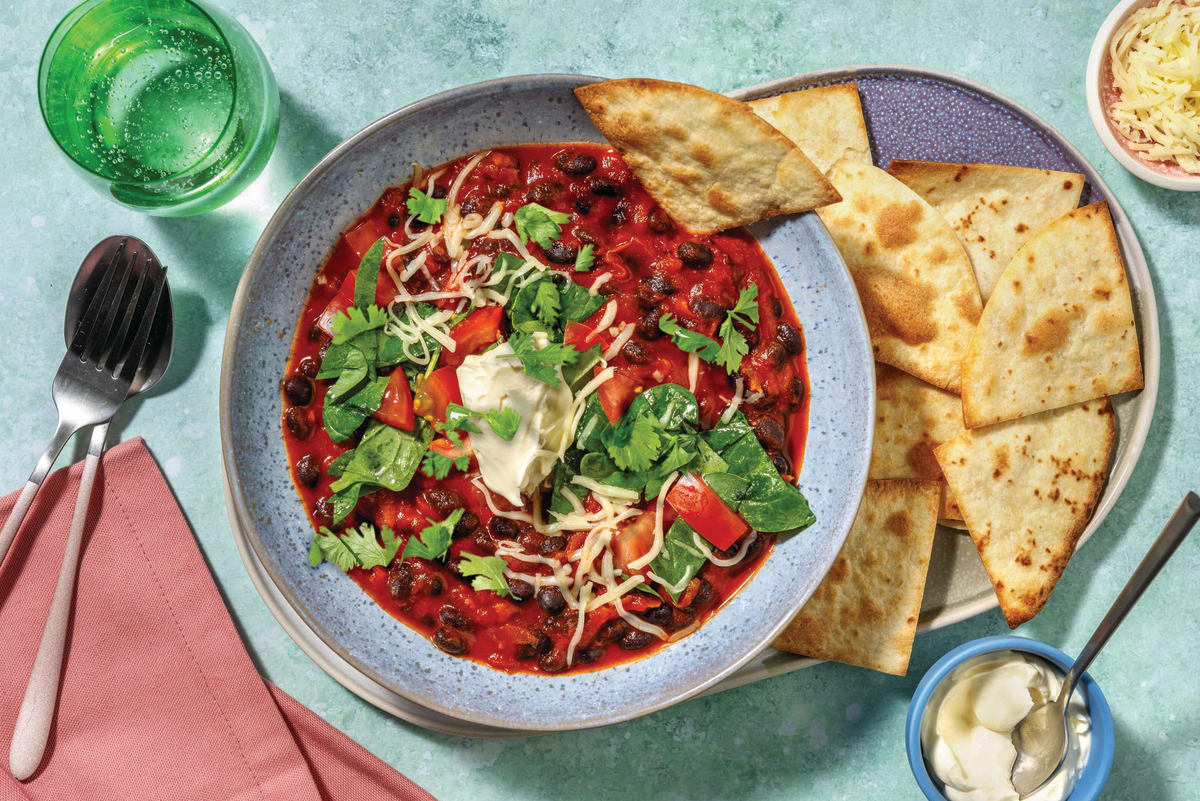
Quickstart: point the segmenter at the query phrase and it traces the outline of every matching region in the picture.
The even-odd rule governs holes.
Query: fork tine
[[[84,360],[90,362],[99,362],[101,355],[105,353],[112,347],[111,342],[118,317],[125,309],[128,303],[136,304],[136,294],[130,302],[125,297],[132,273],[136,270],[140,273],[138,266],[141,260],[141,254],[135,251],[129,258],[121,272],[120,280],[111,302],[103,312],[103,318],[85,346]]]
[[[131,346],[126,350],[113,373],[119,374],[122,380],[131,382],[144,358],[150,336],[157,318],[157,311],[166,283],[166,267],[159,267],[158,270],[151,270],[152,293],[144,312]]]
[[[151,274],[154,266],[147,257],[144,262],[145,268],[137,271],[137,277],[132,294],[127,304],[122,307],[119,325],[116,332],[105,342],[101,343],[101,349],[96,358],[96,367],[111,367],[115,375],[119,370],[110,364],[120,359],[125,351],[124,347],[128,339],[131,323],[135,319],[149,275]]]
[[[70,350],[82,356],[83,349],[85,344],[91,336],[102,308],[108,307],[108,298],[116,269],[123,257],[127,239],[122,239],[107,265],[103,267],[103,271],[100,284],[93,293],[82,318],[77,326],[70,345]]]

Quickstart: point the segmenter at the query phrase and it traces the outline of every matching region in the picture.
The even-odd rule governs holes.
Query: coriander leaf
[[[654,419],[644,415],[626,415],[617,424],[604,433],[603,440],[607,451],[616,466],[622,470],[643,471],[648,469],[659,455],[662,440],[660,436],[661,428]]]
[[[590,271],[594,264],[594,245],[589,243],[582,246],[578,252],[574,265],[574,271],[579,272],[585,272]]]
[[[462,559],[458,564],[458,572],[465,577],[473,577],[472,586],[476,591],[489,590],[503,596],[511,596],[512,592],[503,573],[508,564],[503,558],[494,556],[481,556],[473,553],[465,552]]]
[[[469,420],[473,417],[480,415],[460,404],[451,402],[447,405],[446,416],[446,422],[439,427],[446,433],[457,431],[464,431],[470,433],[479,433],[481,429]],[[455,446],[462,443],[459,441],[454,441]]]
[[[319,565],[324,559],[324,555],[317,538],[321,536],[318,532],[314,531],[313,536],[308,555],[310,566],[315,567]]]
[[[410,214],[416,215],[418,220],[424,223],[433,224],[439,221],[447,206],[447,200],[430,197],[420,190],[415,188],[410,188],[406,205]]]
[[[568,214],[553,211],[537,203],[528,203],[517,210],[514,215],[515,226],[523,244],[532,240],[544,248],[549,248],[552,242],[561,236],[561,224],[567,223],[570,218]]]
[[[673,343],[681,350],[688,353],[695,353],[706,362],[712,363],[718,356],[720,344],[708,336],[681,327],[676,321],[673,314],[664,314],[659,320],[659,328],[671,337]]]
[[[521,423],[521,416],[513,407],[505,407],[500,409],[486,411],[483,416],[488,425],[497,436],[506,441],[512,441]]]
[[[381,237],[371,246],[361,259],[356,276],[354,288],[354,306],[364,310],[375,303],[378,276],[384,252],[385,238]]]
[[[439,559],[445,556],[451,543],[453,530],[461,517],[464,510],[460,508],[455,510],[442,522],[427,521],[431,524],[420,532],[409,537],[402,554],[402,559],[414,556],[431,560]]]
[[[430,449],[425,454],[421,464],[421,472],[432,478],[441,479],[445,478],[453,467],[463,471],[469,468],[470,456],[463,456],[453,459]]]
[[[313,542],[324,558],[343,570],[349,570],[354,567],[358,566],[358,559],[343,540],[327,528],[321,527],[319,532],[315,533]],[[314,549],[310,547],[310,564],[313,564]]]
[[[375,528],[368,523],[364,523],[357,530],[348,527],[341,537],[342,542],[355,556],[360,567],[367,569],[379,566],[387,566],[391,562],[386,557],[385,548],[377,541]],[[386,527],[383,529],[385,541],[395,539],[394,533]]]
[[[739,323],[748,326],[759,323],[759,312],[757,300],[758,290],[757,285],[752,283],[740,291],[738,300],[733,309],[729,310],[728,317]]]
[[[514,351],[514,356],[519,359],[526,374],[553,387],[558,387],[561,383],[557,367],[573,363],[578,355],[573,346],[551,343],[540,349],[535,346],[531,335],[519,332],[508,340]]]
[[[718,332],[723,340],[715,359],[715,363],[725,369],[727,373],[732,374],[739,370],[743,357],[750,351],[746,338],[733,327],[731,314],[723,321]]]
[[[569,514],[574,507],[562,492],[569,492],[582,503],[589,491],[581,485],[573,483],[573,477],[580,474],[580,463],[584,455],[579,449],[569,449],[563,458],[556,462],[552,474],[553,479],[550,498],[550,511],[562,514]]]
[[[344,312],[337,315],[332,321],[332,328],[334,332],[333,344],[337,345],[342,344],[367,331],[383,327],[388,320],[387,311],[372,303],[364,309],[356,306],[350,307]]]
[[[535,284],[535,291],[531,303],[531,310],[537,318],[543,322],[548,328],[552,328],[557,324],[561,311],[561,305],[560,294],[555,282],[551,281],[540,281]]]

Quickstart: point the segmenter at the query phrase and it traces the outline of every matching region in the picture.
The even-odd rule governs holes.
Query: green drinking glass
[[[275,144],[279,121],[279,95],[273,74],[263,52],[239,23],[216,8],[188,0],[87,0],[70,12],[55,29],[41,57],[38,85],[40,108],[53,139],[99,190],[130,208],[160,216],[185,216],[209,211],[232,199],[261,173]]]

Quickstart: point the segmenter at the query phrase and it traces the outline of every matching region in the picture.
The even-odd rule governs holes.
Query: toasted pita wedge
[[[851,271],[864,308],[876,360],[896,367],[936,386],[957,393],[961,382],[961,365],[972,333],[980,317],[981,301],[969,258],[947,221],[917,194],[879,168],[843,159],[830,170],[830,179],[844,199],[839,203],[817,211]]]
[[[750,101],[748,105],[760,116],[799,146],[820,171],[826,173],[837,160],[844,158],[868,164],[872,163],[870,144],[856,84],[847,83],[798,91]]]
[[[963,368],[962,399],[966,426],[973,428],[1143,387],[1143,377],[1130,295],[1117,240],[1105,202],[1100,202],[1072,211],[1052,223],[1022,247],[1002,275],[973,336]]]
[[[896,675],[906,674],[922,598],[935,530],[941,483],[936,481],[894,480],[868,481],[856,520],[830,571],[799,614],[772,646],[779,649],[864,667]]]
[[[623,79],[588,85],[575,89],[575,94],[595,124],[621,155],[649,192],[676,222],[696,234],[712,233],[780,214],[805,211],[839,200],[833,186],[794,143],[755,114],[746,104],[695,86],[651,79]]]
[[[967,430],[934,451],[962,511],[968,529],[990,578],[1009,626],[1013,628],[1033,618],[1041,610],[1070,558],[1101,493],[1115,436],[1115,419],[1110,401],[1104,398],[979,429]]]
[[[876,363],[876,423],[868,479],[923,479],[943,481],[943,476],[933,452],[935,447],[951,439],[963,430],[961,403],[959,397],[885,364]],[[950,492],[943,494],[939,517],[962,518]]]
[[[983,301],[987,301],[1001,273],[1021,246],[1044,227],[1078,206],[1085,178],[1081,174],[990,164],[964,164],[893,160],[887,171],[914,190],[946,217],[964,245],[970,257]]]

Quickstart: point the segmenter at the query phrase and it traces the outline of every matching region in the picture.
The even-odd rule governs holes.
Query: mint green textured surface
[[[918,799],[904,756],[903,723],[908,699],[924,670],[949,648],[968,639],[1008,631],[998,611],[919,638],[906,679],[828,664],[690,703],[609,729],[509,741],[475,741],[428,733],[375,711],[325,676],[293,644],[259,600],[234,548],[222,500],[217,415],[219,361],[228,309],[242,266],[271,212],[295,182],[329,149],[371,119],[436,91],[501,75],[552,72],[656,76],[724,90],[819,68],[857,63],[902,62],[944,69],[981,81],[1031,108],[1066,135],[1095,164],[1127,211],[1142,241],[1157,291],[1164,348],[1158,413],[1140,463],[1114,513],[1070,565],[1043,614],[1020,631],[1076,653],[1186,489],[1199,485],[1200,422],[1192,395],[1200,365],[1200,194],[1175,194],[1138,182],[1109,157],[1090,127],[1083,96],[1084,68],[1093,35],[1110,3],[961,2],[720,3],[625,2],[610,25],[590,2],[528,4],[489,0],[467,4],[301,0],[221,3],[259,42],[274,67],[282,97],[280,140],[264,175],[230,206],[194,219],[163,220],[139,216],[95,194],[60,155],[38,118],[35,80],[39,49],[68,4],[25,1],[0,3],[0,129],[3,133],[0,221],[6,275],[0,293],[5,315],[0,349],[6,380],[0,403],[0,434],[6,444],[0,486],[17,489],[53,428],[49,381],[62,352],[61,319],[66,290],[80,259],[98,238],[120,232],[143,236],[171,269],[178,335],[175,363],[153,396],[129,405],[115,428],[121,438],[144,435],[176,492],[253,656],[266,675],[315,711],[441,798],[481,801],[596,796],[607,789],[632,790],[641,798]],[[1192,799],[1200,786],[1200,594],[1200,538],[1186,543],[1092,668],[1117,718],[1117,754],[1105,799]]]

